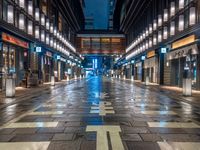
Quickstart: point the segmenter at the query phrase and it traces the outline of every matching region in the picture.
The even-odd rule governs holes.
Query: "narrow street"
[[[22,101],[7,106],[1,109],[0,116],[1,127],[0,134],[0,149],[18,150],[34,150],[38,149],[43,150],[96,150],[157,150],[169,150],[173,149],[188,150],[200,150],[200,126],[199,121],[200,115],[200,111],[199,107],[190,104],[182,101],[178,101],[171,98],[167,94],[153,90],[147,87],[140,87],[132,82],[102,77],[92,77],[87,79],[76,80],[70,84],[64,84],[50,89],[49,92],[42,90],[38,96],[32,97],[28,96]]]

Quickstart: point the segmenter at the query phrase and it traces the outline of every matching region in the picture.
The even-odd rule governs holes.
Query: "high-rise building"
[[[113,19],[115,4],[115,0],[108,0],[108,30],[113,30]]]
[[[89,17],[85,17],[85,30],[93,30],[94,28],[94,17],[92,16],[87,16]]]

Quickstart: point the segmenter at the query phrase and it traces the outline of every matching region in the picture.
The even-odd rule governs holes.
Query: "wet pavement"
[[[11,150],[63,150],[147,150],[200,150],[200,110],[198,105],[193,105],[185,101],[177,100],[168,94],[154,90],[148,87],[143,86],[139,86],[130,81],[129,82],[114,79],[97,77],[79,80],[75,81],[71,84],[63,84],[57,87],[53,87],[46,91],[38,91],[36,95],[28,95],[21,101],[7,105],[0,110],[0,149]]]

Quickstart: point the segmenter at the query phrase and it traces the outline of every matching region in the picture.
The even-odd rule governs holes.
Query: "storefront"
[[[144,62],[144,70],[145,78],[148,77],[149,77],[149,82],[154,83],[158,83],[158,77],[157,79],[158,75],[158,58],[156,56],[155,50],[151,51],[147,53],[147,58]]]
[[[60,59],[60,80],[67,79],[66,72],[66,59],[62,57]]]
[[[193,35],[188,37],[173,43],[172,46],[172,50],[167,55],[167,64],[170,69],[170,81],[172,86],[175,86],[182,87],[184,74],[185,72],[189,72],[190,73],[190,77],[192,80],[192,85],[193,89],[196,89],[197,87],[197,81],[199,77],[199,76],[197,73],[199,72],[197,67],[198,65],[198,55],[199,53],[198,46],[195,42],[195,36]]]
[[[131,79],[131,75],[132,69],[131,64],[128,64],[126,67],[126,77],[127,79]]]
[[[139,80],[142,81],[142,62],[137,62],[135,65],[135,72],[134,70],[135,75],[134,76],[135,80]]]
[[[1,72],[0,79],[0,89],[3,90],[5,89],[5,82],[7,75],[11,75],[15,78],[16,82],[16,86],[22,86],[26,83],[24,81],[26,77],[26,73],[28,70],[28,57],[29,53],[28,51],[29,47],[29,43],[12,35],[8,34],[3,32],[1,35],[2,43],[0,48],[1,54],[1,58],[0,74]]]
[[[45,55],[40,59],[42,59],[41,62],[43,62],[42,69],[43,67],[42,72],[43,70],[43,76],[44,82],[50,82],[51,80],[53,65],[53,57],[51,56],[53,56],[51,52],[47,51],[46,51]]]

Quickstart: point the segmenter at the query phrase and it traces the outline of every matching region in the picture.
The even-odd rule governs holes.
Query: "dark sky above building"
[[[85,14],[86,18],[88,16],[93,16],[94,20],[94,28],[97,29],[107,29],[108,21],[108,0],[85,0]]]

